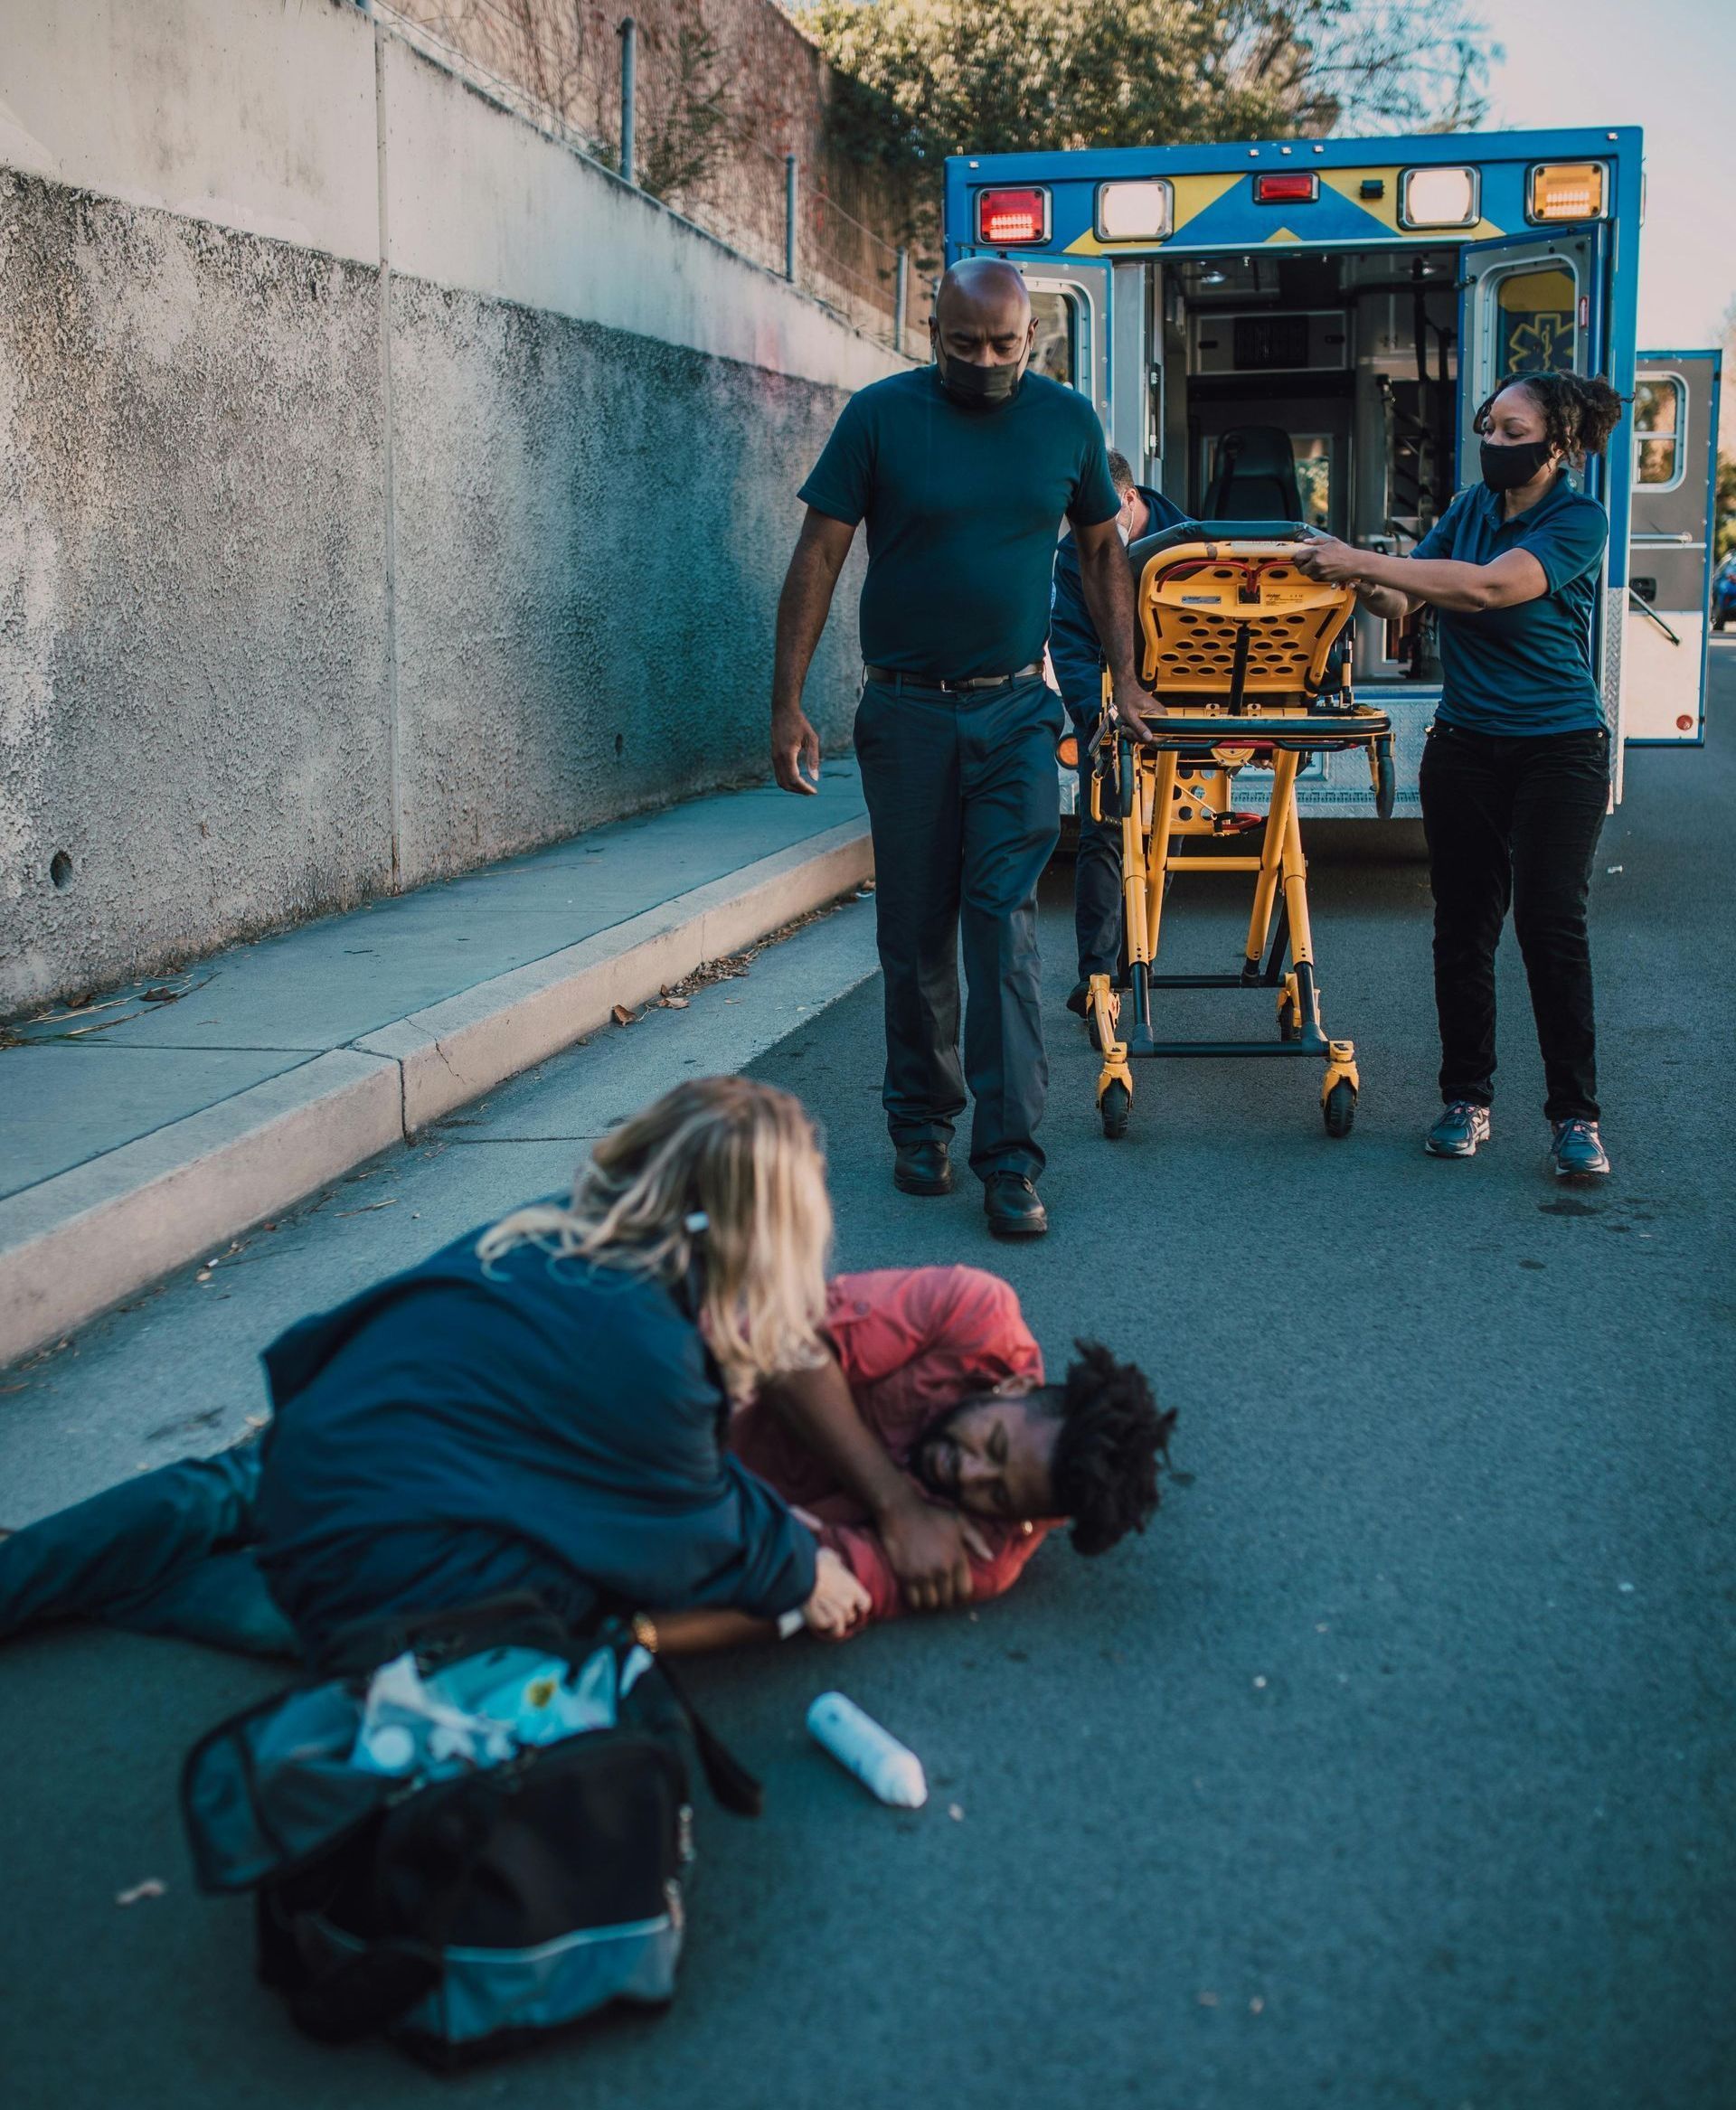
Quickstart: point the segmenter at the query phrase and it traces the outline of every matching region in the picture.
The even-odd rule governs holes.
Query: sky
[[[1641,125],[1644,130],[1648,199],[1641,244],[1639,305],[1641,349],[1685,349],[1718,342],[1721,319],[1736,291],[1736,8],[1730,0],[1481,0],[1475,9],[1506,54],[1491,73],[1491,127]]]

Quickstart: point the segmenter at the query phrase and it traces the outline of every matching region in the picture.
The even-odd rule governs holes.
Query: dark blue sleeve
[[[1085,433],[1073,495],[1067,508],[1068,518],[1077,525],[1094,526],[1114,520],[1121,503],[1109,467],[1107,447],[1100,422],[1086,404],[1085,414],[1089,429]]]
[[[1102,652],[1083,593],[1078,551],[1071,534],[1058,544],[1054,566],[1049,647],[1052,664],[1067,706],[1075,713],[1094,718],[1100,703]]]
[[[1550,593],[1559,592],[1562,586],[1598,569],[1608,540],[1609,522],[1601,507],[1593,502],[1560,504],[1524,538],[1521,546],[1537,560],[1545,574]]]
[[[845,404],[814,469],[797,493],[804,504],[845,524],[854,526],[865,516],[873,487],[875,454],[873,421],[859,395]]]

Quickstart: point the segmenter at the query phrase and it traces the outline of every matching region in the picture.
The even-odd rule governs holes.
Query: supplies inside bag
[[[568,1736],[614,1727],[619,1701],[652,1661],[643,1648],[635,1647],[618,1669],[612,1652],[597,1650],[580,1666],[527,1648],[493,1651],[424,1678],[412,1651],[406,1651],[376,1671],[370,1682],[350,1763],[360,1769],[394,1777],[448,1778],[468,1768],[499,1766],[524,1748],[543,1747]]]

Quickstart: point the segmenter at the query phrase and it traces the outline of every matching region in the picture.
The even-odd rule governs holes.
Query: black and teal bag
[[[637,1656],[632,1631],[617,1620],[580,1641],[533,1598],[514,1598],[373,1631],[364,1648],[345,1653],[356,1672],[285,1692],[218,1725],[192,1749],[182,1772],[183,1813],[202,1889],[255,1894],[259,1977],[285,1995],[295,2022],[310,2036],[335,2044],[381,2030],[427,2064],[455,2066],[590,2017],[618,2002],[660,2007],[673,1999],[684,1932],[684,1893],[693,1857],[692,1776],[696,1759],[721,1804],[740,1814],[759,1813],[760,1788],[709,1734],[664,1667]],[[423,1674],[476,1672],[478,1681],[511,1670],[522,1650],[562,1661],[572,1679],[611,1692],[610,1720],[452,1777],[383,1776],[351,1764],[372,1670],[409,1649]]]

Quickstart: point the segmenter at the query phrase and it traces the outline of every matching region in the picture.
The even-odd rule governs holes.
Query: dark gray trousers
[[[863,689],[854,734],[875,850],[878,947],[884,977],[887,1052],[883,1100],[893,1142],[948,1141],[966,1104],[965,1079],[976,1102],[969,1163],[980,1178],[1005,1169],[1035,1178],[1045,1162],[1035,1138],[1048,1083],[1041,1021],[1035,888],[1059,839],[1059,786],[1054,749],[1064,720],[1060,698],[1039,679],[955,696],[868,683]],[[968,1003],[960,1065],[958,956],[961,932]]]

